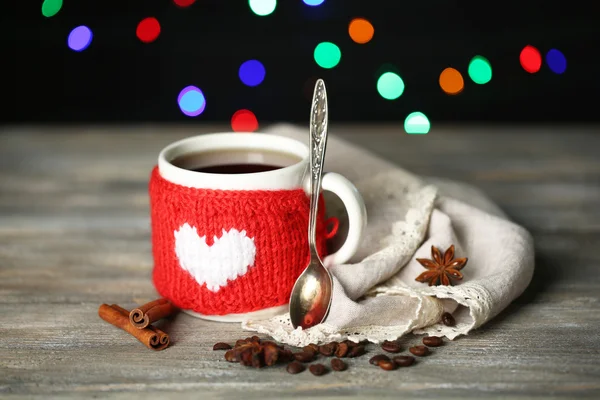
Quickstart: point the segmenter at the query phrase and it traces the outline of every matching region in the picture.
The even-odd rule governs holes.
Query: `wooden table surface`
[[[151,352],[130,336],[99,319],[97,309],[102,302],[117,303],[127,308],[156,298],[150,279],[152,265],[149,231],[147,178],[159,150],[170,142],[199,132],[224,131],[226,126],[180,126],[108,127],[37,127],[1,128],[0,142],[0,396],[31,398],[68,398],[91,397],[141,399],[151,396],[166,398],[289,398],[293,397],[426,398],[600,398],[600,126],[464,128],[436,127],[426,136],[407,136],[399,126],[333,126],[332,131],[418,174],[433,175],[465,181],[479,186],[516,221],[531,230],[536,241],[536,273],[526,293],[494,320],[469,335],[448,343],[416,366],[387,373],[369,365],[367,356],[350,360],[350,370],[317,378],[308,373],[291,376],[282,367],[257,370],[223,362],[221,352],[212,352],[212,343],[248,336],[238,325],[206,322],[181,314],[165,327],[174,344],[164,352]]]

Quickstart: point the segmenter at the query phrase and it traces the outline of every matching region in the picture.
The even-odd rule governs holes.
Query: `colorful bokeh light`
[[[439,79],[439,84],[442,90],[446,93],[450,95],[454,95],[458,94],[462,92],[464,88],[464,80],[460,72],[453,68],[448,67],[441,72]]]
[[[265,68],[261,62],[257,60],[249,60],[241,64],[238,73],[240,80],[246,85],[252,87],[256,86],[260,84],[264,81],[266,73]]]
[[[183,8],[187,7],[195,3],[196,0],[173,0],[176,5]]]
[[[406,117],[405,121],[404,126],[406,133],[411,134],[425,134],[429,133],[430,129],[430,123],[427,117],[421,112],[413,112]]]
[[[160,25],[157,19],[153,17],[149,17],[142,20],[138,25],[136,31],[136,35],[141,42],[148,43],[155,41],[158,37],[160,33],[161,29]]]
[[[318,6],[322,4],[325,0],[303,0],[304,3],[309,6]]]
[[[277,0],[249,0],[248,2],[252,12],[259,16],[266,16],[272,14],[275,9],[277,5]]]
[[[367,20],[363,18],[355,18],[350,22],[348,30],[350,36],[353,41],[359,44],[364,44],[369,42],[373,38],[374,32],[374,28],[372,24]]]
[[[395,73],[391,72],[384,72],[379,78],[377,82],[377,90],[380,95],[385,99],[390,100],[394,100],[401,96],[404,91],[405,86],[403,81],[400,76]]]
[[[88,48],[92,41],[93,37],[92,31],[86,26],[81,26],[74,28],[69,34],[67,42],[69,47],[73,50],[79,52],[84,50]]]
[[[182,89],[178,97],[177,101],[182,112],[184,114],[191,117],[194,117],[199,115],[205,110],[206,102],[204,95],[200,89],[194,86],[188,86]]]
[[[484,57],[479,55],[474,57],[470,62],[468,68],[468,73],[470,77],[475,83],[480,84],[485,84],[489,82],[492,78],[492,69],[491,65],[488,60]]]
[[[41,10],[42,11],[42,15],[46,17],[51,17],[57,14],[60,10],[62,8],[63,2],[62,0],[44,0]]]
[[[526,45],[522,50],[520,54],[519,59],[521,65],[526,72],[531,73],[536,73],[540,70],[542,63],[542,57],[540,51],[535,47],[530,45]]]
[[[562,52],[556,49],[550,49],[546,55],[546,62],[552,71],[557,74],[561,74],[565,72],[567,66],[566,59]]]
[[[234,132],[252,132],[257,130],[259,126],[257,119],[255,115],[252,111],[246,109],[242,109],[235,112],[231,119],[231,127]]]
[[[336,45],[330,42],[320,42],[316,47],[314,51],[314,58],[316,63],[321,67],[327,69],[333,68],[338,65],[341,59],[341,52],[340,48]]]

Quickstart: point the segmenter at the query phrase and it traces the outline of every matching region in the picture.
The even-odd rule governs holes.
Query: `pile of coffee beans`
[[[237,340],[234,346],[221,342],[217,343],[213,346],[213,350],[226,350],[224,357],[227,362],[237,362],[245,366],[251,366],[257,368],[261,368],[265,366],[271,366],[281,362],[288,362],[293,360],[293,355],[291,351],[286,349],[282,346],[274,342],[266,340],[261,340],[258,336],[255,336],[244,339]]]
[[[380,367],[381,369],[389,371],[397,369],[399,367],[407,367],[413,365],[415,362],[415,357],[406,355],[389,356],[385,354],[379,354],[372,357],[369,361],[370,364]],[[424,345],[418,345],[408,348],[409,352],[418,357],[423,357],[429,354],[429,347],[437,347],[442,345],[444,341],[440,338],[431,336],[429,337],[425,337],[422,341]],[[396,354],[402,351],[400,344],[396,341],[384,341],[381,345],[382,350],[388,353]]]
[[[343,371],[347,369],[347,364],[340,358],[349,357],[358,357],[366,353],[364,345],[347,340],[339,343],[334,341],[320,346],[313,344],[306,346],[299,351],[295,353],[281,345],[269,340],[261,340],[257,335],[243,339],[237,340],[234,346],[221,342],[215,344],[212,350],[226,350],[224,357],[226,361],[239,363],[245,366],[260,368],[281,363],[287,363],[286,371],[292,374],[300,373],[307,369],[304,364],[311,363],[320,357],[335,357],[330,361],[331,371]],[[320,376],[330,371],[323,363],[310,364],[308,369],[313,375]]]
[[[357,343],[347,340],[340,342],[335,341],[321,345],[311,344],[304,347],[299,351],[293,352],[282,345],[269,340],[261,340],[257,335],[237,340],[234,346],[221,342],[214,344],[213,350],[226,350],[224,357],[226,361],[256,368],[260,368],[280,364],[287,364],[286,371],[291,374],[297,374],[306,370],[306,364],[310,364],[307,369],[314,375],[319,376],[326,374],[331,370],[336,371],[344,371],[349,367],[341,358],[351,358],[363,356],[366,352],[365,342]],[[393,355],[379,354],[370,358],[369,363],[387,371],[395,370],[401,367],[408,367],[415,364],[415,357],[424,357],[430,354],[430,348],[443,345],[443,338],[430,336],[422,339],[423,345],[417,345],[407,348],[412,355],[397,355],[402,352],[402,345],[397,341],[385,341],[380,345],[383,351]],[[444,313],[440,321],[447,326],[455,326],[454,317],[448,313]],[[330,362],[330,369],[324,363],[312,363],[322,357],[333,357]]]
[[[221,342],[214,344],[213,350],[226,350],[224,357],[226,361],[256,368],[260,368],[285,363],[287,372],[291,374],[297,374],[306,370],[305,364],[309,364],[321,357],[333,357],[330,362],[330,368],[334,371],[344,371],[349,367],[341,358],[349,358],[360,357],[366,353],[364,343],[357,343],[347,340],[340,342],[332,342],[321,345],[310,344],[299,351],[293,352],[281,345],[269,340],[261,340],[257,335],[243,339],[237,340],[234,346]],[[395,370],[399,367],[407,367],[415,364],[415,357],[407,355],[397,355],[389,356],[385,354],[379,354],[370,358],[369,363],[387,371]],[[423,357],[429,354],[429,347],[437,347],[443,345],[443,339],[436,337],[425,337],[422,341],[424,345],[416,345],[409,348],[409,352],[418,357]],[[400,353],[402,349],[398,341],[385,341],[380,345],[383,351],[394,354]],[[308,366],[309,371],[316,376],[320,376],[329,372],[328,367],[322,363],[315,363]]]

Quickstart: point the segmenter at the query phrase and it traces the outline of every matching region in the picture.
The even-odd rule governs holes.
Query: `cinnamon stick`
[[[170,344],[170,339],[168,334],[161,330],[151,325],[144,329],[150,329],[158,335],[158,342],[166,347]],[[128,317],[130,313],[130,312],[123,308],[115,304],[114,304],[110,306],[121,312],[124,316]]]
[[[141,330],[156,321],[170,316],[179,310],[168,301],[167,299],[161,298],[143,305],[131,311],[129,315],[130,324]]]
[[[125,331],[133,336],[150,349],[157,350],[164,350],[169,344],[169,335],[154,327],[150,327],[142,329],[136,328],[130,324],[128,316],[129,312],[126,310],[115,304],[111,305],[103,304],[99,307],[98,313],[101,318],[107,322]]]

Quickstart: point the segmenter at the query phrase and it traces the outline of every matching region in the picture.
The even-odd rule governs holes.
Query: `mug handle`
[[[324,174],[322,182],[322,189],[333,193],[339,197],[345,206],[348,216],[349,226],[346,240],[339,250],[325,257],[323,261],[326,267],[342,264],[346,262],[355,254],[359,247],[367,224],[367,215],[365,203],[362,197],[356,188],[348,179],[341,175],[336,173],[331,172]]]

